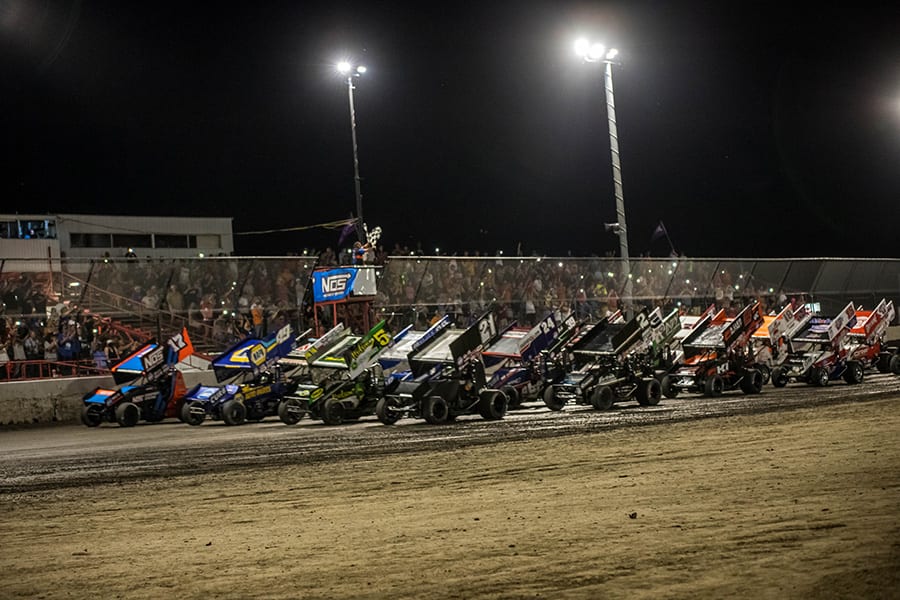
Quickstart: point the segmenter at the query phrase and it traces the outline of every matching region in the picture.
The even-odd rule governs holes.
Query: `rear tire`
[[[763,376],[757,369],[748,369],[745,373],[741,381],[740,385],[741,391],[748,395],[757,394],[762,391],[763,383]]]
[[[428,423],[434,425],[446,423],[449,419],[449,407],[447,402],[442,396],[429,396],[423,400],[422,412],[424,420]]]
[[[881,373],[887,373],[891,371],[890,366],[891,360],[893,355],[888,352],[880,352],[877,363],[877,370]]]
[[[340,399],[330,398],[324,403],[322,411],[322,419],[325,424],[330,425],[341,425],[344,420],[345,407]]]
[[[84,425],[88,427],[97,427],[103,422],[103,414],[106,408],[100,404],[90,403],[83,407],[81,415],[81,420]]]
[[[502,391],[496,390],[484,390],[480,392],[478,406],[479,412],[483,419],[488,420],[501,420],[505,415],[508,408],[508,398]]]
[[[818,387],[824,387],[828,385],[829,381],[829,373],[825,368],[821,367],[814,367],[811,372],[810,377],[810,382],[814,385]]]
[[[521,398],[519,393],[517,389],[511,386],[504,386],[501,391],[506,395],[507,401],[507,409],[515,409],[521,407]]]
[[[140,409],[134,403],[125,401],[118,404],[115,409],[116,420],[121,427],[134,427],[138,422],[140,418]]]
[[[706,379],[704,383],[704,392],[707,397],[717,397],[721,396],[724,390],[724,382],[719,374],[716,374]]]
[[[591,392],[590,397],[590,404],[595,410],[604,411],[611,409],[614,402],[614,394],[612,389],[608,386],[600,386]]]
[[[890,372],[896,375],[900,375],[900,355],[894,355],[890,361]]]
[[[244,404],[234,399],[232,399],[225,402],[222,406],[222,420],[228,425],[242,425],[246,420],[246,408]]]
[[[659,404],[662,396],[662,387],[660,382],[654,378],[648,378],[642,380],[638,387],[637,396],[638,403],[642,406],[655,406]]]

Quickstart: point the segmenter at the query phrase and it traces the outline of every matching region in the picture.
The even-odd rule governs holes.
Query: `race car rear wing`
[[[350,379],[355,379],[374,363],[381,352],[390,345],[392,338],[386,326],[386,321],[382,320],[377,324],[364,336],[358,340],[354,346],[345,351],[344,359],[348,369],[348,375]]]
[[[870,311],[859,309],[855,311],[856,319],[856,325],[850,330],[849,335],[853,338],[862,341],[867,344],[873,344],[882,339],[893,321],[895,317],[895,312],[893,302],[882,299],[876,307],[876,308]]]
[[[541,352],[553,345],[559,337],[560,332],[553,313],[549,314],[531,329],[517,328],[515,323],[511,325],[498,336],[495,341],[483,350],[483,355],[501,358],[509,358],[518,360],[524,363],[532,361],[539,356]]]
[[[223,382],[247,371],[255,373],[272,367],[277,361],[286,357],[297,347],[298,339],[292,335],[292,329],[290,325],[286,325],[263,339],[249,338],[242,340],[214,359],[211,364],[218,382]]]
[[[852,301],[834,318],[811,317],[804,327],[797,330],[794,336],[790,338],[791,342],[812,343],[822,344],[828,343],[836,347],[842,343],[843,339],[856,324],[856,311]]]
[[[691,354],[711,349],[722,350],[728,353],[746,345],[752,334],[763,322],[761,307],[757,301],[743,308],[735,318],[728,318],[724,310],[720,310],[714,317],[707,316],[697,323],[689,335],[683,340],[682,345],[687,355],[691,349]]]
[[[194,350],[186,328],[184,328],[179,332],[168,339],[165,345],[160,345],[154,342],[146,344],[110,368],[115,383],[119,385],[143,377],[148,381],[154,381],[167,374],[169,367],[173,367],[193,354]]]

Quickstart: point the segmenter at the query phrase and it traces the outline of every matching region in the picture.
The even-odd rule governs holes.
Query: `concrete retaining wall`
[[[0,383],[0,426],[31,425],[43,425],[57,423],[80,423],[83,395],[98,387],[117,388],[111,376],[98,377],[58,378],[32,381]],[[198,383],[215,384],[214,374],[210,371],[183,371],[186,386],[190,388]]]

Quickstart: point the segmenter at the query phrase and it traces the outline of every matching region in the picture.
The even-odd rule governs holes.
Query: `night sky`
[[[581,34],[619,48],[614,87],[631,255],[668,255],[668,242],[650,237],[662,220],[677,251],[693,257],[812,256],[900,257],[900,6],[894,3],[580,2],[245,2],[239,3],[0,0],[0,97],[4,145],[1,212],[234,217],[234,232],[296,228],[345,219],[355,208],[347,84],[333,67],[343,57],[368,66],[354,93],[365,221],[383,229],[382,246],[421,244],[425,253],[469,251],[586,256],[618,251],[618,240],[602,224],[616,220],[601,64],[584,64],[573,52],[573,40]],[[336,244],[339,231],[316,228],[265,235],[236,235],[237,254],[277,255]]]

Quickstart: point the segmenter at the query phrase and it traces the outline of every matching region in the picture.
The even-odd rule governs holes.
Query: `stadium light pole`
[[[603,44],[591,42],[583,37],[575,41],[575,52],[587,63],[599,63],[604,65],[604,79],[607,110],[607,115],[616,208],[617,222],[605,225],[606,230],[613,230],[618,234],[623,276],[625,281],[624,300],[627,318],[631,319],[633,301],[627,233],[620,158],[615,112],[612,69],[618,51],[614,48],[607,49]]]
[[[365,243],[365,233],[363,225],[363,216],[361,186],[360,180],[354,101],[354,97],[353,92],[354,88],[353,81],[354,77],[359,77],[367,71],[366,67],[362,65],[354,67],[349,61],[342,61],[337,64],[337,70],[342,74],[347,76],[348,91],[353,155],[355,192],[357,221],[356,228],[358,239],[361,243]]]

